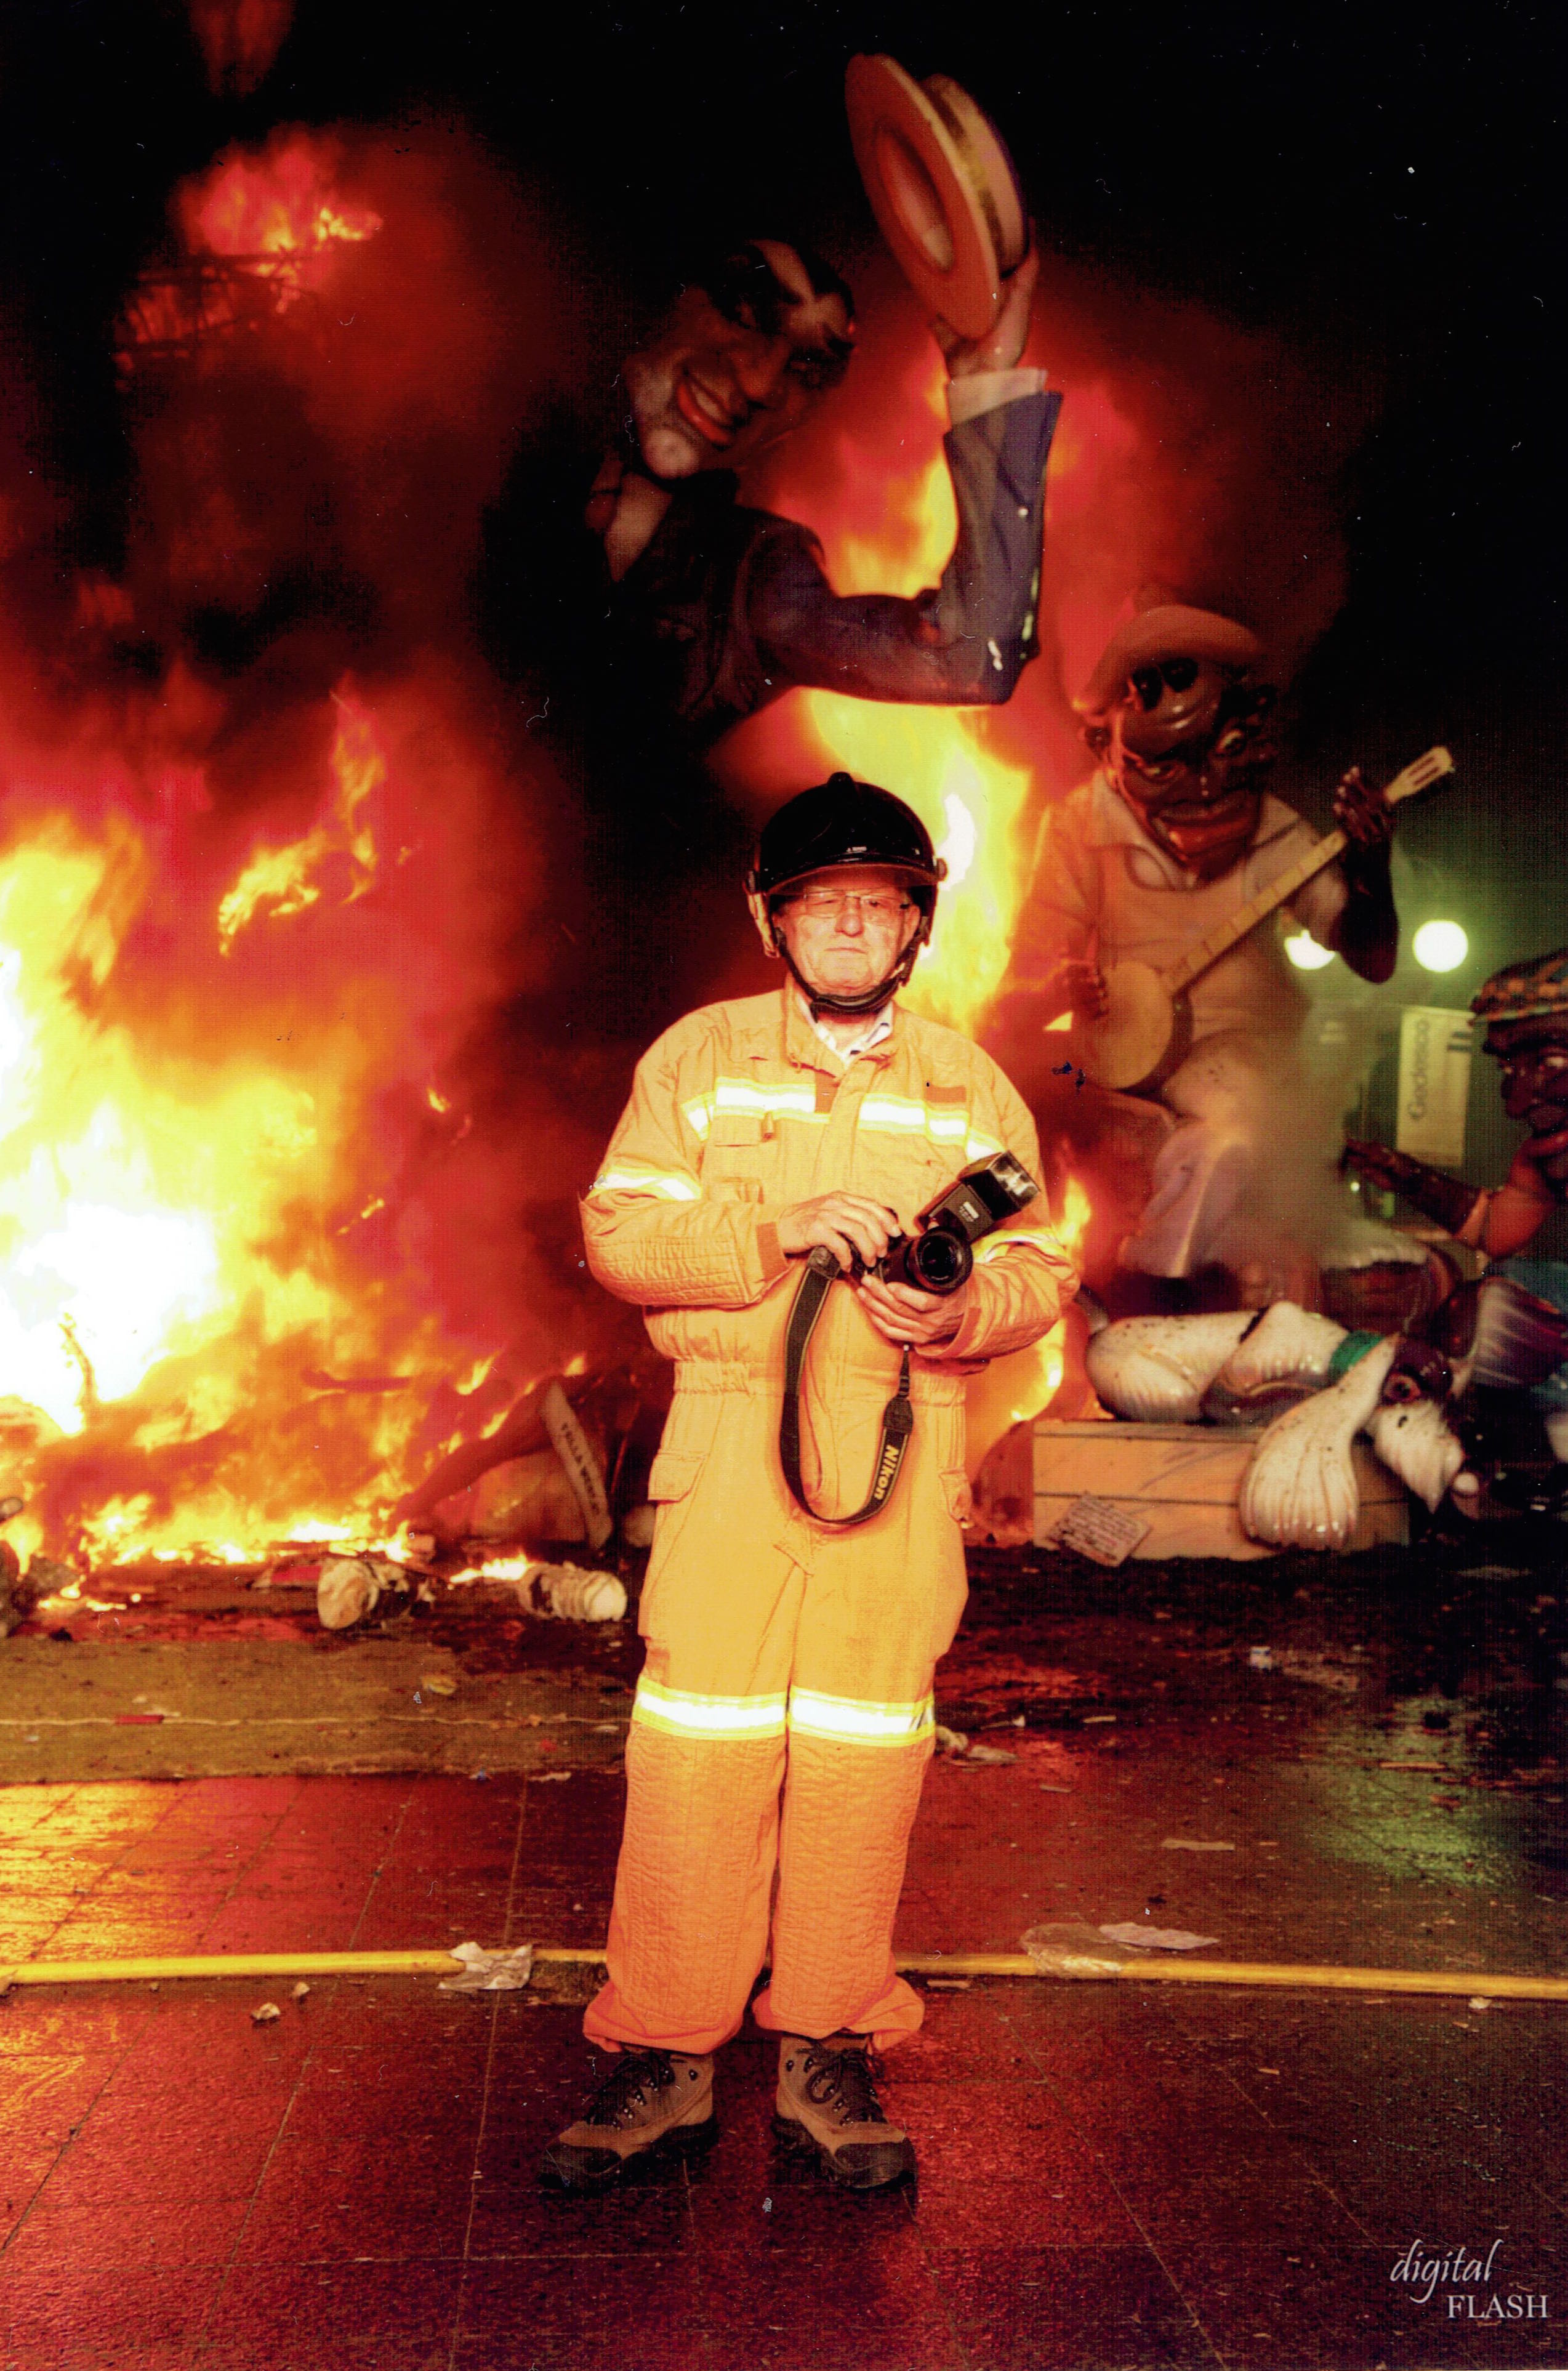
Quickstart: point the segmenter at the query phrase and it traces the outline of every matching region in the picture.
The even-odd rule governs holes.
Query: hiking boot
[[[866,2034],[840,2031],[820,2040],[786,2036],[781,2039],[774,2134],[787,2148],[815,2152],[832,2179],[847,2187],[869,2189],[891,2185],[916,2173],[915,2149],[905,2132],[888,2122],[874,2088],[881,2067]]]
[[[545,2177],[568,2189],[593,2190],[607,2187],[619,2178],[631,2158],[654,2153],[684,2157],[701,2151],[717,2134],[712,2099],[713,2064],[711,2053],[694,2057],[661,2049],[628,2050],[616,2053],[610,2073],[596,2086],[582,2116],[546,2148],[543,2163]]]

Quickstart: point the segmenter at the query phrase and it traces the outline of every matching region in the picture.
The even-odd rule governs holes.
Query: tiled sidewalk
[[[0,2371],[641,2371],[665,2365],[728,2371],[1099,2371],[1164,2365],[1274,2370],[1562,2364],[1568,2301],[1568,2164],[1558,2124],[1562,2012],[1521,2005],[1477,2015],[1459,2002],[997,1982],[931,1995],[924,2031],[890,2060],[889,2093],[921,2150],[918,2194],[847,2200],[774,2159],[769,2136],[771,2046],[743,2037],[721,2065],[721,2136],[706,2166],[584,2202],[540,2192],[536,2150],[571,2115],[587,2065],[575,2006],[540,1995],[444,1996],[430,1980],[330,1980],[295,2005],[287,1981],[13,1990],[0,2007]],[[602,1937],[618,1818],[617,1783],[579,1772],[569,1782],[283,1779],[13,1791],[0,1799],[8,1951],[60,1957]],[[974,1931],[1019,1914],[1004,1902],[1066,1867],[1039,1821],[1060,1808],[1022,1769],[932,1779],[905,1910],[924,1931],[973,1915]],[[1548,2317],[1483,2324],[1389,2278],[1409,2243],[1497,2252],[1490,2294],[1548,2299]],[[248,2011],[266,1996],[284,2013],[258,2028]]]

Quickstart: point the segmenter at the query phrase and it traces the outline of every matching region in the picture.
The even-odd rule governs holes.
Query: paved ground
[[[1435,1998],[997,1980],[931,1991],[925,2030],[890,2060],[889,2094],[920,2146],[918,2192],[855,2203],[774,2162],[768,2134],[770,2046],[743,2037],[721,2066],[722,2135],[705,2168],[589,2203],[542,2194],[533,2174],[539,2143],[569,2118],[585,2070],[574,1979],[545,1976],[522,1995],[455,1998],[425,1980],[318,1981],[297,2005],[286,1982],[12,1989],[0,2007],[0,2371],[547,2367],[798,2366],[803,2371],[1112,2371],[1112,2366],[1515,2366],[1568,2363],[1568,2153],[1560,2126],[1564,2007]],[[1012,1761],[934,1765],[911,1860],[900,1940],[922,1950],[1016,1947],[1025,1926],[1062,1917],[1194,1928],[1236,1958],[1545,1972],[1568,1968],[1562,1716],[1552,1571],[1430,1551],[1403,1558],[1104,1573],[1030,1555],[980,1557],[966,1637],[943,1683],[943,1720]],[[1,1953],[9,1959],[602,1937],[619,1812],[619,1775],[575,1767],[568,1777],[276,1776],[14,1787],[0,1796]],[[1449,2269],[1418,2284],[1393,2277],[1413,2244]]]

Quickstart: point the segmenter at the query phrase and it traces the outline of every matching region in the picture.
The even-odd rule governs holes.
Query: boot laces
[[[830,2101],[841,2110],[845,2122],[852,2123],[885,2123],[887,2120],[874,2088],[882,2067],[869,2043],[864,2048],[852,2046],[835,2050],[817,2045],[807,2053],[805,2092],[818,2107]]]
[[[591,2125],[616,2127],[629,2123],[634,2109],[645,2103],[651,2092],[664,2090],[674,2080],[674,2068],[669,2052],[655,2050],[621,2052],[619,2062],[594,2092],[582,2121]]]

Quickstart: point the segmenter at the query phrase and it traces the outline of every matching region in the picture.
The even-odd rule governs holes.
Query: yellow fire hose
[[[895,1965],[905,1974],[961,1978],[981,1975],[1155,1981],[1173,1983],[1568,2001],[1568,1977],[1496,1974],[1475,1971],[1416,1971],[1135,1956],[1120,1958],[1078,1949],[1043,1951],[1041,1963],[1022,1953],[925,1953],[898,1955]],[[202,1977],[274,1978],[338,1975],[452,1975],[463,1963],[443,1949],[222,1955],[86,1960],[40,1960],[0,1967],[0,1993],[12,1985],[161,1981]],[[602,1949],[545,1945],[535,1949],[536,1963],[601,1964]]]

